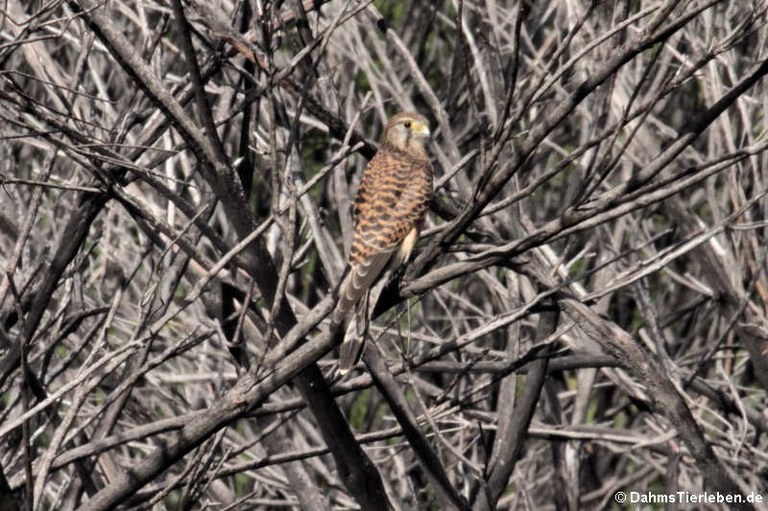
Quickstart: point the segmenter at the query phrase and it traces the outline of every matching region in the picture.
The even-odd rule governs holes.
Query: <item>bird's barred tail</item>
[[[351,267],[340,286],[339,295],[339,301],[331,317],[332,325],[342,325],[346,319],[351,309],[355,308],[355,312],[349,323],[345,332],[344,341],[340,349],[340,371],[343,375],[350,370],[356,364],[360,357],[367,332],[367,326],[370,319],[370,307],[374,307],[383,287],[388,278],[383,278],[379,285],[375,286],[374,299],[369,299],[369,293],[374,282],[384,274],[389,275],[386,270],[394,250],[390,249],[374,255],[357,265]]]
[[[359,303],[361,299],[367,292],[373,283],[386,267],[392,255],[392,250],[388,250],[372,256],[360,263],[351,267],[340,285],[338,302],[332,314],[331,319],[334,325],[341,325],[345,320],[349,312]]]
[[[345,332],[344,340],[340,348],[339,363],[339,373],[344,376],[356,365],[360,358],[363,350],[368,324],[368,307],[369,293],[366,293],[357,305],[356,309],[349,322]]]

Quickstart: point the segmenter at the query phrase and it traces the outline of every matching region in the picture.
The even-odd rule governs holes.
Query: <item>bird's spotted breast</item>
[[[376,251],[389,250],[396,248],[414,228],[418,228],[426,212],[431,195],[432,183],[432,174],[431,167],[427,161],[414,158],[400,151],[388,151],[384,149],[375,156],[368,165],[359,188],[354,207],[355,230],[350,261],[352,265],[359,264]]]

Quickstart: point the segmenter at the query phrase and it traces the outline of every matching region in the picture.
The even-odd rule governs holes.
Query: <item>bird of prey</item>
[[[332,322],[338,325],[343,323],[349,311],[354,307],[355,312],[349,322],[340,351],[339,372],[344,375],[355,365],[361,354],[368,324],[379,296],[392,273],[410,257],[431,198],[433,186],[433,174],[425,146],[430,134],[427,118],[417,113],[403,112],[392,117],[387,124],[378,152],[365,168],[353,207],[354,231],[346,276],[340,287],[338,303],[332,315]]]

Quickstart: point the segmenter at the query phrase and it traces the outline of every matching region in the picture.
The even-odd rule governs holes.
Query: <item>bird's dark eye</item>
[[[406,129],[410,129],[411,127],[411,121],[405,121],[403,124]]]

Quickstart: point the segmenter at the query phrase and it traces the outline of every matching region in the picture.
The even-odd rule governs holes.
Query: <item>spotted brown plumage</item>
[[[368,322],[379,295],[391,272],[407,261],[418,237],[419,230],[429,204],[433,183],[432,170],[424,145],[429,136],[428,122],[421,114],[403,111],[389,120],[378,152],[366,167],[354,203],[354,230],[349,262],[349,270],[340,288],[339,301],[331,320],[340,325],[354,306],[356,311],[349,323],[341,349],[339,367],[341,374],[347,373],[356,362],[361,352]]]

